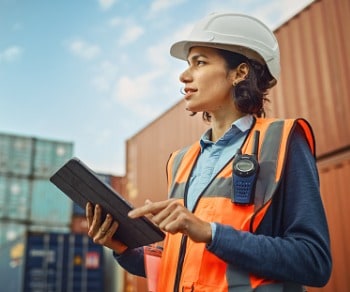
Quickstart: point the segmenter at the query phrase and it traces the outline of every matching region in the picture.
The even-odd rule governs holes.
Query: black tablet
[[[90,168],[77,158],[72,158],[66,163],[55,173],[50,177],[50,181],[54,184],[64,193],[85,210],[87,202],[91,202],[94,205],[99,204],[103,211],[103,219],[107,213],[111,214],[116,221],[120,224],[117,231],[113,237],[119,240],[125,244],[130,248],[135,248],[164,240],[164,233],[150,221],[146,217],[142,217],[135,219],[128,218],[128,213],[134,207],[129,203],[119,194],[113,189],[98,178],[94,172]]]

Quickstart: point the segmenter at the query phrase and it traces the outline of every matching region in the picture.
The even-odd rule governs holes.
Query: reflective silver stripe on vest
[[[172,166],[172,184],[171,188],[170,193],[171,198],[178,198],[178,195],[182,193],[182,199],[183,197],[183,196],[185,188],[185,183],[180,184],[176,182],[176,176],[181,163],[184,156],[189,149],[191,147],[185,147],[179,151],[174,158]]]
[[[277,163],[279,156],[284,124],[284,120],[280,120],[274,122],[270,124],[267,130],[260,150],[258,159],[260,168],[256,186],[254,203],[255,205],[255,210],[257,210],[264,204],[271,199],[275,192],[277,187],[277,184],[275,178],[276,177]]]

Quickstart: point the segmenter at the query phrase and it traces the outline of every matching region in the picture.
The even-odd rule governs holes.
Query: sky
[[[50,0],[0,0],[0,133],[72,142],[74,146],[74,156],[78,157],[98,173],[125,175],[125,162],[126,142],[160,115],[180,101],[181,97],[179,75],[186,67],[186,62],[170,57],[169,50],[171,44],[186,37],[195,22],[213,12],[229,11],[248,14],[257,17],[273,29],[277,28],[313,1],[310,0]]]

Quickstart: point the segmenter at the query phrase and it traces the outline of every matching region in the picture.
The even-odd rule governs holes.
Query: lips
[[[191,93],[197,91],[197,90],[193,88],[185,87],[184,91],[187,93]]]
[[[185,94],[185,98],[189,97],[191,95],[197,91],[198,90],[193,88],[187,87],[185,87],[184,90]]]

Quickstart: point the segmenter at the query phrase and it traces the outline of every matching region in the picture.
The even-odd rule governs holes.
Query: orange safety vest
[[[253,146],[253,138],[255,130],[260,130],[259,152],[258,156],[260,168],[256,186],[254,204],[242,206],[231,202],[232,186],[232,160],[219,172],[202,193],[193,212],[197,217],[208,222],[217,222],[221,224],[230,225],[235,229],[254,233],[264,217],[279,184],[285,163],[288,144],[293,129],[298,123],[304,131],[312,153],[315,153],[315,144],[312,129],[304,119],[290,120],[262,119],[258,118],[255,122],[242,147],[242,153],[250,154]],[[263,279],[236,269],[231,265],[225,262],[206,249],[205,243],[196,243],[182,233],[173,234],[167,234],[164,243],[164,248],[161,261],[158,282],[158,291],[165,292],[191,291],[220,292],[233,291],[237,292],[250,291],[261,291],[260,287],[268,290],[263,291],[284,291],[283,284]],[[168,190],[171,198],[178,198],[179,202],[183,205],[189,178],[193,167],[200,152],[200,145],[199,141],[191,146],[173,153],[169,159],[167,168],[168,180]]]

